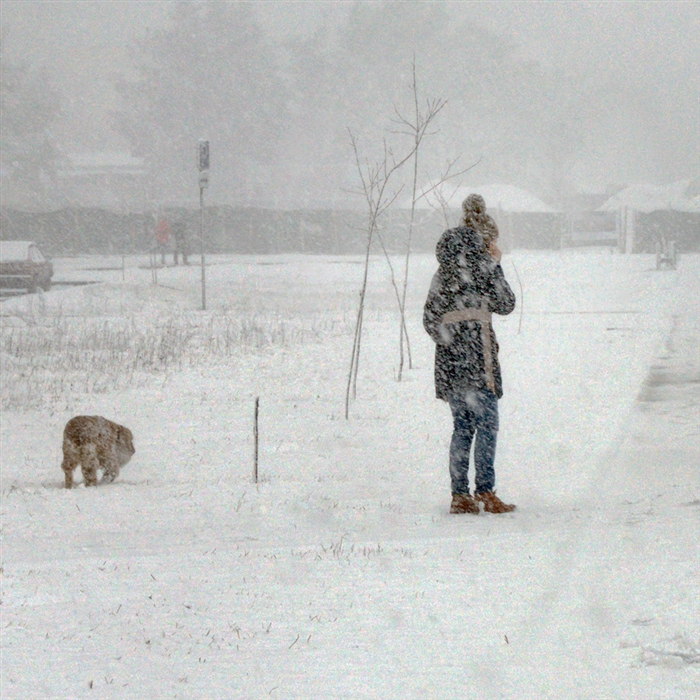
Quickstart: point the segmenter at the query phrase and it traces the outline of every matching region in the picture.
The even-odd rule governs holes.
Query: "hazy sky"
[[[615,70],[622,68],[644,72],[648,69],[666,71],[684,63],[697,65],[700,54],[700,2],[693,0],[672,1],[654,0],[643,2],[634,0],[595,2],[545,0],[497,0],[493,1],[443,2],[455,18],[470,17],[500,33],[508,34],[535,58],[552,63],[583,62],[591,67]],[[33,60],[51,60],[54,51],[65,52],[83,42],[93,46],[118,45],[131,36],[163,21],[172,2],[140,0],[81,0],[76,2],[69,0],[1,0],[2,20],[13,29],[12,45],[21,46]],[[279,35],[309,32],[324,15],[332,20],[344,17],[356,0],[259,0],[255,5],[262,23],[269,31]]]
[[[456,22],[468,19],[511,39],[525,55],[550,66],[583,68],[602,83],[614,78],[620,85],[652,92],[658,96],[660,111],[669,115],[671,124],[680,121],[692,130],[696,128],[700,106],[700,1],[600,2],[532,1],[507,0],[483,2],[444,2]],[[9,56],[50,68],[64,95],[64,119],[59,132],[66,150],[103,149],[124,147],[110,131],[103,116],[117,105],[110,77],[129,72],[128,47],[132,38],[162,24],[172,3],[155,1],[50,1],[1,0],[2,24],[7,28],[6,47]],[[260,22],[267,32],[276,37],[311,31],[324,18],[338,24],[347,14],[355,1],[261,0],[254,3]],[[700,139],[700,134],[690,134],[682,137]]]
[[[540,61],[554,65],[582,65],[602,74],[616,73],[631,80],[641,80],[698,96],[700,68],[700,1],[665,2],[661,0],[612,2],[575,2],[502,0],[493,2],[445,2],[455,19],[471,18],[499,33],[509,35],[527,54]],[[162,22],[171,3],[154,1],[50,1],[1,0],[2,23],[10,28],[7,47],[32,62],[59,68],[66,84],[101,81],[107,73],[127,67],[125,49],[130,38]],[[307,32],[324,16],[337,21],[347,13],[354,2],[332,1],[261,0],[254,3],[264,28],[277,35]]]

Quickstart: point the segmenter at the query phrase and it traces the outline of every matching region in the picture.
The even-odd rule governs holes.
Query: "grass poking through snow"
[[[259,352],[320,341],[329,335],[348,333],[345,320],[326,317],[271,318],[259,315],[236,315],[230,311],[206,314],[176,310],[166,315],[136,314],[125,317],[74,317],[61,314],[41,316],[40,322],[20,325],[3,324],[0,333],[3,378],[0,405],[2,409],[34,409],[61,402],[80,393],[101,393],[140,385],[146,375],[189,366],[208,365],[224,362],[241,353]]]

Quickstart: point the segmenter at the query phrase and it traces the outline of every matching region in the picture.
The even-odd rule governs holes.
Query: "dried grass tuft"
[[[100,393],[142,385],[149,375],[186,367],[215,365],[242,353],[254,353],[319,341],[326,335],[347,332],[345,320],[314,317],[303,317],[288,319],[233,315],[230,311],[210,314],[182,311],[175,311],[164,317],[145,312],[126,317],[109,318],[88,316],[43,315],[38,323],[3,323],[0,329],[0,345],[2,382],[0,405],[2,409],[33,409],[69,400],[81,393]]]

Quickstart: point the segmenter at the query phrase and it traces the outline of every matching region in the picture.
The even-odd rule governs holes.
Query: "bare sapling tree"
[[[452,172],[459,158],[449,161],[445,170],[434,184],[418,194],[419,159],[423,138],[438,133],[438,130],[431,131],[431,126],[438,115],[448,102],[442,98],[427,98],[423,112],[420,105],[415,56],[412,65],[412,81],[411,88],[414,112],[411,118],[405,116],[396,108],[397,121],[400,126],[398,133],[408,135],[413,142],[412,159],[412,170],[411,183],[412,187],[411,208],[408,229],[401,296],[399,301],[400,323],[399,366],[397,380],[401,382],[404,363],[404,345],[408,358],[409,370],[412,366],[410,343],[405,320],[405,310],[415,218],[416,204],[433,191],[437,191],[443,183],[466,172],[474,166],[474,164],[459,172]]]
[[[404,117],[397,108],[396,112],[399,122],[406,130],[401,132],[409,135],[413,141],[412,195],[411,200],[411,208],[407,241],[401,297],[399,304],[400,317],[400,355],[397,379],[401,382],[404,362],[404,342],[408,353],[409,368],[413,367],[410,349],[410,342],[405,323],[405,303],[408,280],[410,255],[415,217],[416,200],[419,166],[419,154],[422,141],[428,132],[430,125],[446,104],[446,100],[439,98],[429,99],[426,105],[427,109],[424,114],[419,106],[419,102],[415,56],[412,65],[412,83],[411,88],[413,95],[414,111],[413,120]]]
[[[384,138],[382,158],[373,164],[368,160],[363,161],[360,156],[357,140],[349,129],[351,144],[361,183],[360,192],[364,198],[367,209],[366,240],[363,275],[359,297],[359,301],[345,399],[345,419],[349,418],[350,397],[356,398],[357,379],[360,355],[365,297],[367,288],[370,253],[375,235],[378,231],[378,219],[395,201],[401,190],[389,191],[389,184],[393,175],[412,157],[414,149],[410,150],[404,157],[396,158]]]

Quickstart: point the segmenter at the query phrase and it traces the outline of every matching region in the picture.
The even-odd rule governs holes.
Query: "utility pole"
[[[202,300],[202,310],[206,311],[206,283],[204,241],[203,227],[204,209],[204,189],[208,187],[209,169],[209,141],[200,139],[198,145],[199,190],[200,194],[200,220],[199,224],[201,261],[201,278]]]

